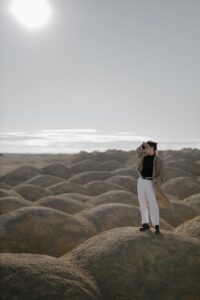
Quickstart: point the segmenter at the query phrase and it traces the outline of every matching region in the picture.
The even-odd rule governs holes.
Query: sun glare
[[[13,0],[13,2],[11,6],[11,11],[15,17],[21,24],[30,29],[38,29],[46,25],[49,20],[51,13],[51,11],[48,2],[45,0]]]

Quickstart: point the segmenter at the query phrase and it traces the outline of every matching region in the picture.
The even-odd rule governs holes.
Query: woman
[[[156,152],[157,148],[157,143],[152,141],[148,141],[142,143],[136,150],[139,160],[137,169],[140,175],[138,179],[137,185],[138,197],[140,208],[142,223],[142,227],[139,228],[140,231],[148,230],[150,229],[149,222],[149,212],[150,216],[151,222],[155,229],[154,231],[155,235],[160,233],[160,222],[159,205],[158,205],[154,187],[154,183],[159,184],[163,182],[165,177],[165,172],[163,160],[158,156]]]

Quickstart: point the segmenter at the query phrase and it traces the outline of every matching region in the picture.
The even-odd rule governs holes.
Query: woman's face
[[[154,147],[153,147],[148,144],[146,144],[145,150],[144,150],[146,154],[151,155],[155,154],[154,153]]]

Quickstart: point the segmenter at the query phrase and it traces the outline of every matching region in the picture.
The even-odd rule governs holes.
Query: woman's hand
[[[147,143],[145,142],[142,143],[142,148],[145,149],[147,145]]]

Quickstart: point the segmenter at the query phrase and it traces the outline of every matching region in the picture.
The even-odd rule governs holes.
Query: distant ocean
[[[53,130],[41,130],[27,131],[5,132],[0,132],[0,152],[3,153],[77,153],[81,151],[85,151],[89,152],[96,151],[105,151],[109,149],[119,149],[127,151],[134,150],[139,146],[141,142],[150,139],[158,142],[158,149],[163,150],[170,149],[179,150],[185,148],[195,148],[200,149],[200,140],[193,140],[189,141],[185,140],[165,140],[157,139],[149,134],[148,133],[142,134],[138,134],[134,132],[112,132],[102,133],[94,129],[57,129]]]

